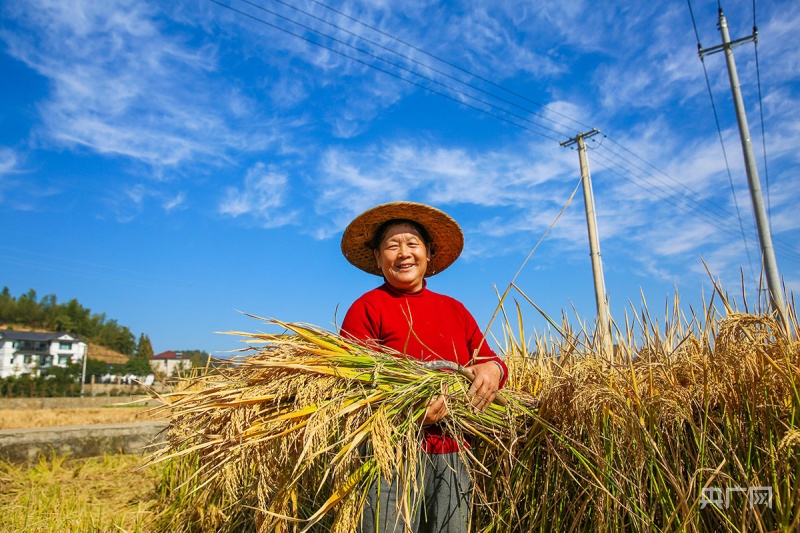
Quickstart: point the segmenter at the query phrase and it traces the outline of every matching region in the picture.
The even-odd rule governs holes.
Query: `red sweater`
[[[341,334],[356,340],[373,340],[382,345],[422,361],[449,360],[464,366],[496,360],[502,367],[504,374],[500,387],[504,384],[508,372],[506,367],[483,339],[483,335],[474,318],[460,302],[450,297],[427,290],[427,284],[421,291],[414,293],[405,293],[385,284],[366,293],[356,300],[347,312],[341,327]],[[448,453],[458,451],[458,441],[442,433],[440,426],[431,426],[425,430],[425,440],[423,448],[427,453]],[[473,361],[472,354],[480,346],[478,357]]]

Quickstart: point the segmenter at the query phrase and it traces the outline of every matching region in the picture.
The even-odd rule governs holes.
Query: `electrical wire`
[[[704,220],[713,226],[732,235],[740,235],[739,226],[733,222],[727,222],[733,217],[721,217],[705,208],[707,204],[730,214],[728,209],[710,200],[700,201],[695,198],[703,196],[695,191],[690,194],[682,194],[673,186],[632,162],[617,152],[606,147],[601,151],[601,145],[592,147],[593,153],[607,162],[603,167],[647,192],[647,193],[696,217]],[[786,256],[800,261],[800,250],[780,239],[773,238],[773,246]],[[649,182],[629,168],[625,167],[623,163],[629,165],[648,176],[652,177],[655,182]],[[690,187],[684,185],[668,175],[663,174],[686,190],[693,191]],[[613,143],[617,142],[607,136],[603,136]],[[594,144],[598,142],[593,138],[589,141]],[[614,156],[609,157],[606,152]],[[675,199],[677,192],[678,200]]]
[[[354,37],[363,39],[363,37],[349,30],[340,27],[316,16],[305,11],[290,6],[281,0],[272,0],[284,5],[290,7],[296,11],[304,14],[309,16],[314,19],[323,22],[328,25],[340,30]],[[370,40],[366,39],[365,40],[370,43],[394,54],[409,60],[426,68],[432,68],[426,65],[422,64],[402,54],[400,54],[380,44]],[[254,3],[249,0],[240,0],[244,3],[250,5],[268,13],[278,16],[286,21],[287,18],[282,15],[279,15],[274,12],[273,11],[258,5]],[[335,41],[348,46],[368,55],[372,57],[376,57],[375,55],[365,51],[359,48],[354,47],[351,45],[342,42],[341,40],[333,38]],[[303,28],[325,37],[332,38],[327,35],[312,29],[306,25],[298,24]],[[452,88],[435,81],[423,76],[423,78],[438,84],[444,87],[449,90],[454,90],[460,94],[464,95],[464,93]],[[454,80],[460,83],[465,83],[468,87],[477,88],[472,85],[464,82],[446,74],[445,75],[449,78]],[[478,89],[487,94],[494,97],[498,97],[491,93]],[[680,186],[686,187],[676,180],[672,180]],[[512,115],[525,120],[525,118],[518,115],[514,115],[512,112]],[[694,191],[689,191],[698,196],[702,196]],[[441,71],[434,69],[431,70],[438,73],[442,73]],[[479,101],[488,105],[494,105],[480,100]],[[381,31],[381,34],[389,36],[386,32]],[[357,21],[358,20],[348,16],[348,18],[352,20]],[[526,111],[533,112],[529,109],[521,108]],[[561,133],[551,129],[552,132],[561,134]],[[507,100],[500,98],[503,101],[510,103]],[[399,67],[404,70],[409,71],[403,67]],[[623,146],[615,142],[619,147]],[[562,124],[557,124],[561,126],[566,127]],[[414,48],[418,50],[422,50],[416,47]],[[335,10],[334,10],[336,13],[341,13]],[[691,194],[689,197],[687,198],[692,198]],[[636,167],[642,170],[641,167]],[[464,70],[465,73],[469,71]],[[701,210],[700,213],[705,212]],[[555,139],[550,138],[554,141]],[[368,26],[371,28],[373,26]],[[400,79],[405,79],[404,77]],[[395,65],[391,63],[389,64]],[[652,174],[649,175],[653,176]],[[319,3],[320,2],[314,2]]]
[[[540,117],[562,127],[567,131],[574,130],[574,128],[558,122],[537,111],[524,107],[510,100],[497,95],[445,72],[392,49],[378,42],[333,23],[281,0],[270,0],[282,5],[360,40],[364,41],[387,52],[456,82],[526,112]],[[239,0],[239,1],[271,14],[284,18],[272,11],[249,0]],[[463,69],[456,67],[473,77],[502,89],[502,87]],[[546,110],[546,106],[520,96],[522,98]],[[449,65],[455,66],[440,59],[430,56]],[[384,35],[389,36],[385,32],[375,29]],[[404,43],[398,39],[393,39],[399,42]],[[415,47],[417,51],[422,51]],[[566,116],[561,114],[557,115]]]
[[[505,121],[553,141],[558,142],[558,139],[520,124],[474,105],[469,104],[450,95],[409,79],[348,54],[329,46],[288,30],[270,22],[216,0],[208,0],[214,3],[253,20],[323,48],[368,67],[382,72],[465,106]],[[380,57],[366,50],[357,47],[330,35],[318,31],[308,26],[272,11],[264,9],[268,13],[308,30],[313,34],[327,38],[337,43],[428,81],[467,98],[476,101],[493,109],[507,114],[530,124],[558,135],[564,135],[561,132],[482,99],[478,98],[419,73],[413,71],[408,68]],[[250,4],[246,0],[240,0]]]
[[[603,138],[608,138],[609,141],[651,168],[681,189],[685,190],[687,194],[685,195],[691,202],[696,203],[699,207],[703,207],[707,204],[715,208],[732,217],[736,214],[731,213],[728,208],[710,199],[705,200],[705,203],[696,200],[695,198],[703,197],[704,195],[694,189],[674,178],[665,172],[659,169],[642,158],[626,147],[622,145],[615,140],[603,134]],[[646,175],[652,178],[667,188],[673,187],[657,175],[651,172],[626,158],[619,153],[607,147],[606,149],[618,157]]]
[[[615,161],[604,154],[604,152],[595,150],[593,153],[595,157],[592,161],[596,161],[598,157],[608,164],[600,164],[609,171],[648,193],[649,195],[656,196],[659,200],[667,203],[685,212],[692,214],[724,232],[728,233],[737,234],[737,229],[732,225],[724,222],[726,219],[718,217],[711,213],[700,209],[687,207],[685,204],[700,204],[690,196],[680,196],[676,199],[674,192],[668,189],[653,186],[653,183],[646,183],[642,180],[629,177],[633,175],[630,171],[622,167]],[[615,170],[619,167],[622,171]],[[683,200],[682,204],[679,200]]]
[[[392,40],[410,48],[422,54],[494,87],[514,96],[547,110],[547,106],[500,85],[484,77],[478,75],[412,44],[396,37],[376,27],[366,23],[341,11],[329,6],[318,0],[308,0],[339,15],[361,26],[369,29]],[[591,129],[591,126],[581,122],[567,115],[551,109],[547,111],[566,119],[579,125],[581,129]]]
[[[762,150],[764,161],[765,189],[766,187],[767,206],[768,218],[771,226],[771,207],[770,184],[769,176],[765,128],[765,124],[763,106],[762,90],[759,59],[758,48],[758,33],[756,19],[756,2],[753,0],[753,23],[754,47],[759,107],[762,146]]]
[[[650,188],[636,180],[630,178],[625,173],[619,172],[615,169],[614,162],[610,160],[600,152],[595,152],[593,162],[604,168],[611,173],[625,180],[635,186],[641,189],[650,195],[656,196],[660,200],[671,205],[677,209],[689,213],[702,219],[708,224],[725,233],[737,234],[737,231],[722,223],[719,218],[707,213],[693,209],[689,209],[679,202],[675,200],[673,196],[664,193],[659,189]],[[607,165],[597,159],[598,158],[607,162]]]

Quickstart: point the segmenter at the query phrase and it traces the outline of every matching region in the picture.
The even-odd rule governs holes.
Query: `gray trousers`
[[[472,485],[467,469],[458,453],[442,454],[430,454],[422,453],[420,457],[417,476],[422,494],[414,494],[410,500],[412,504],[416,502],[416,508],[410,510],[411,523],[407,526],[402,518],[406,513],[399,507],[402,503],[402,485],[397,476],[390,480],[383,478],[369,489],[359,529],[359,533],[468,533],[469,526]]]

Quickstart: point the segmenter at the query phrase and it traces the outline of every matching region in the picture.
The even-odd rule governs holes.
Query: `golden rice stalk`
[[[513,391],[483,412],[475,412],[466,399],[465,373],[436,370],[396,353],[381,352],[312,326],[269,321],[286,329],[282,334],[233,332],[245,338],[251,348],[207,374],[194,377],[179,391],[162,397],[170,417],[165,446],[152,456],[151,461],[164,461],[190,455],[198,459],[196,493],[226,494],[230,513],[235,513],[237,505],[255,505],[259,531],[290,531],[299,524],[304,531],[317,525],[344,531],[359,518],[364,493],[378,476],[390,476],[395,472],[415,472],[421,428],[419,423],[431,398],[446,393],[449,412],[443,423],[452,436],[494,449],[495,456],[507,453],[507,443],[516,440],[520,423],[526,421],[533,404],[527,395]],[[476,469],[489,471],[467,456]]]
[[[610,364],[592,344],[593,334],[559,328],[560,337],[525,340],[523,333],[506,333],[506,362],[510,370],[509,388],[535,389],[539,405],[528,432],[517,441],[517,451],[498,462],[490,483],[481,487],[486,501],[495,501],[494,514],[486,517],[478,506],[478,531],[511,532],[576,530],[587,531],[739,531],[755,529],[766,530],[795,530],[800,502],[797,498],[800,401],[800,348],[796,326],[790,334],[774,316],[739,313],[731,309],[722,317],[709,307],[703,325],[696,318],[686,322],[676,313],[666,318],[661,328],[644,312],[637,336],[632,329],[620,334],[618,364]],[[703,487],[770,486],[775,493],[774,507],[745,509],[748,526],[699,507]]]

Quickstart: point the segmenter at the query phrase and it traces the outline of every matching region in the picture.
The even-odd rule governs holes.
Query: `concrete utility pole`
[[[88,346],[88,342],[83,354],[82,369],[81,387],[81,391],[80,395],[83,399],[85,391],[85,384],[86,368],[87,362]]]
[[[609,305],[605,285],[601,257],[593,193],[584,139],[589,138],[600,132],[594,128],[590,132],[582,133],[560,144],[565,147],[577,142],[588,232],[598,318],[598,325],[602,339],[602,348],[605,355],[613,364],[613,344],[611,336],[611,331]]]
[[[770,303],[772,311],[778,310],[785,324],[788,323],[782,289],[773,247],[769,225],[761,191],[759,178],[752,147],[749,129],[733,54],[733,47],[746,42],[756,41],[757,35],[755,28],[753,35],[733,41],[730,38],[727,22],[722,10],[719,9],[719,27],[722,38],[722,44],[708,49],[699,49],[700,58],[721,51],[725,53],[731,87],[745,163],[747,177],[762,254],[762,260],[770,296]]]

